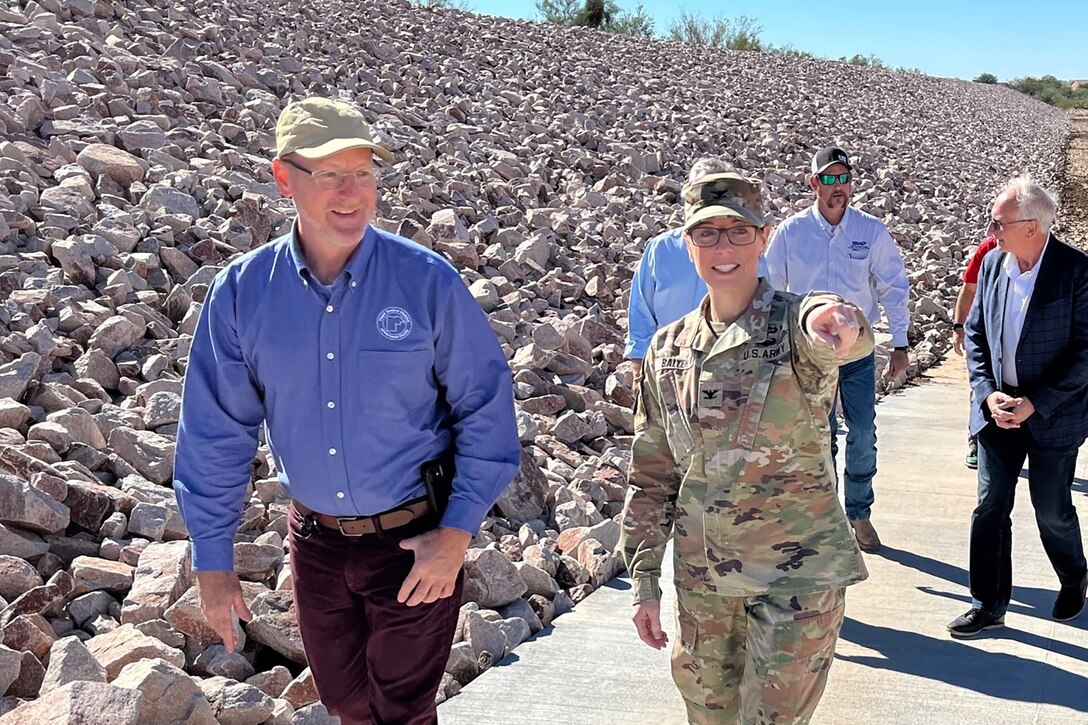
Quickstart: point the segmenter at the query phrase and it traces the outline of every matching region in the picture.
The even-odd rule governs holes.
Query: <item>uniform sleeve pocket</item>
[[[402,417],[434,400],[436,388],[433,372],[433,355],[431,350],[376,351],[364,350],[359,352],[358,369],[345,374],[358,376],[357,384],[364,413],[387,417]]]

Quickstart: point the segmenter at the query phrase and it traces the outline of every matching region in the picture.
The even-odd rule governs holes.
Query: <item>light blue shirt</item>
[[[686,249],[682,228],[676,228],[651,239],[647,244],[632,281],[629,303],[627,337],[624,356],[631,359],[644,359],[651,339],[657,330],[697,308],[707,292],[707,287],[698,275]]]
[[[647,244],[632,281],[628,313],[628,330],[624,354],[629,359],[643,359],[650,342],[657,330],[677,320],[698,307],[707,293],[706,284],[699,276],[688,254],[682,228],[676,228],[651,239]],[[761,277],[766,277],[765,260],[760,257],[758,270]]]
[[[234,261],[218,275],[208,291],[191,347],[178,432],[174,488],[193,542],[194,570],[232,570],[233,542],[263,421],[279,479],[288,494],[313,510],[339,516],[372,515],[425,495],[419,467],[453,447],[456,469],[452,495],[440,525],[473,533],[519,466],[521,450],[514,417],[511,373],[492,329],[455,269],[436,253],[394,235],[370,228],[337,281],[325,288],[310,271],[299,250],[294,231]]]

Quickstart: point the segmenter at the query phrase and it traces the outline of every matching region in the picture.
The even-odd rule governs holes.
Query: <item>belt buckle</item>
[[[360,517],[337,517],[337,526],[341,535],[348,537],[357,538],[365,535],[361,533],[350,533],[344,529],[344,522],[350,523],[358,521],[368,517],[358,516]]]

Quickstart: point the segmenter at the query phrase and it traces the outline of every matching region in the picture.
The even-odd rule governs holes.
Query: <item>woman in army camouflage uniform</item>
[[[759,185],[736,174],[712,174],[685,185],[685,237],[690,256],[710,291],[698,309],[656,333],[645,359],[640,387],[621,547],[637,592],[633,618],[641,640],[658,649],[668,643],[660,625],[660,573],[666,542],[673,537],[679,637],[672,654],[673,677],[684,698],[690,723],[808,723],[823,691],[844,612],[844,587],[866,579],[867,573],[836,494],[831,465],[828,419],[840,365],[869,355],[874,340],[860,310],[831,294],[796,295],[772,290],[756,273],[769,233]]]

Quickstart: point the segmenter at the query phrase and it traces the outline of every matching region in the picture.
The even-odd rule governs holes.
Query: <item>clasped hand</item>
[[[1035,408],[1029,399],[1025,397],[1013,397],[999,391],[991,394],[986,400],[986,404],[996,425],[1004,429],[1016,429],[1035,412]]]

